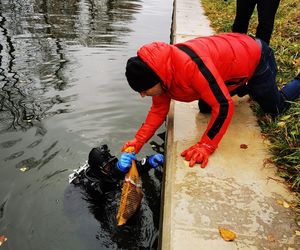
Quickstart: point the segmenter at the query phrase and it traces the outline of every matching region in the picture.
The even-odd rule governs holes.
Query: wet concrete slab
[[[262,138],[256,119],[249,106],[248,97],[243,98],[235,98],[235,112],[231,123],[226,134],[214,154],[209,158],[209,163],[204,170],[197,165],[191,169],[180,155],[183,150],[194,144],[199,140],[209,121],[210,115],[199,114],[197,102],[189,103],[172,102],[168,120],[166,164],[163,193],[162,231],[161,249],[198,249],[300,249],[300,236],[296,236],[297,224],[297,214],[294,208],[287,205],[294,204],[296,199],[295,194],[289,191],[283,180],[276,175],[276,168],[266,162],[268,156],[267,141]],[[205,16],[200,3],[196,0],[175,0],[173,36],[175,43],[190,39],[197,36],[209,35],[213,33]],[[226,242],[220,237],[219,226],[236,232],[237,237],[233,242]]]

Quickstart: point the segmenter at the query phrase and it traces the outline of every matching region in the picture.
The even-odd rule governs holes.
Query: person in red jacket
[[[145,121],[135,135],[133,139],[125,143],[122,150],[134,145],[136,154],[153,135],[163,122],[168,113],[171,99],[183,102],[199,101],[200,109],[203,104],[207,106],[211,112],[211,119],[199,142],[181,153],[190,162],[189,167],[200,162],[202,169],[207,165],[209,155],[214,152],[227,129],[233,114],[234,106],[231,96],[235,94],[242,95],[249,94],[260,106],[264,112],[275,116],[285,111],[290,106],[288,101],[292,101],[300,96],[300,77],[298,76],[279,91],[275,80],[277,71],[276,64],[272,49],[263,41],[244,34],[232,33],[226,33],[205,37],[200,37],[181,43],[172,45],[161,42],[155,42],[142,46],[138,51],[136,56],[129,59],[126,66],[126,78],[131,88],[142,96],[152,96],[152,105]]]

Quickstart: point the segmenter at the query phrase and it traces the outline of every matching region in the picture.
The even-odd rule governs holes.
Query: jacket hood
[[[172,48],[171,45],[167,44],[163,42],[153,42],[145,45],[140,48],[137,53],[140,58],[159,76],[165,86],[168,87],[171,81],[172,75],[170,74],[171,70],[171,52]]]

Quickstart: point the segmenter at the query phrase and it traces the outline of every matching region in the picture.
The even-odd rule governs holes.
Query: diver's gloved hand
[[[134,151],[135,153],[139,153],[140,149],[143,147],[144,143],[140,141],[136,138],[134,138],[130,140],[124,144],[121,150],[123,152],[129,147],[134,147]]]
[[[159,166],[157,165],[162,165],[164,162],[164,155],[160,154],[154,154],[156,155],[151,155],[148,159],[148,161],[152,168],[153,167],[155,169]]]
[[[135,153],[123,153],[120,157],[119,161],[117,162],[117,166],[120,171],[124,173],[127,173],[129,170],[132,164],[132,160],[137,160],[136,157]]]

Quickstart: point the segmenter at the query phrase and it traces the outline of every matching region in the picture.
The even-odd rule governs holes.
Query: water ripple
[[[74,219],[63,212],[61,197],[68,184],[66,168],[74,168],[86,160],[90,147],[106,140],[113,154],[117,154],[122,142],[133,134],[146,114],[149,103],[145,100],[137,105],[138,97],[131,92],[125,83],[124,66],[128,57],[135,53],[140,43],[161,38],[168,43],[171,17],[171,1],[110,0],[0,0],[0,164],[1,170],[0,181],[4,186],[5,192],[0,193],[0,219],[6,229],[3,233],[11,235],[14,240],[10,242],[12,249],[18,249],[21,244],[23,249],[39,248],[48,244],[40,235],[46,235],[49,230],[53,232],[54,243],[65,249],[96,249],[106,247],[110,249],[132,249],[132,245],[139,249],[153,249],[157,246],[158,232],[159,209],[155,200],[159,200],[160,189],[149,185],[146,189],[153,192],[145,195],[140,212],[129,227],[117,228],[115,215],[117,211],[119,199],[118,195],[109,200],[106,212],[101,210],[101,204],[90,205],[95,208],[82,213]],[[21,221],[17,229],[29,233],[32,237],[26,238],[26,234],[18,234],[15,228],[7,226],[15,221]],[[81,200],[72,207],[76,210],[86,204]],[[5,196],[8,190],[15,199],[8,200]],[[41,223],[41,218],[47,219],[47,223]],[[39,228],[37,235],[33,228]],[[13,185],[7,186],[8,180]]]

